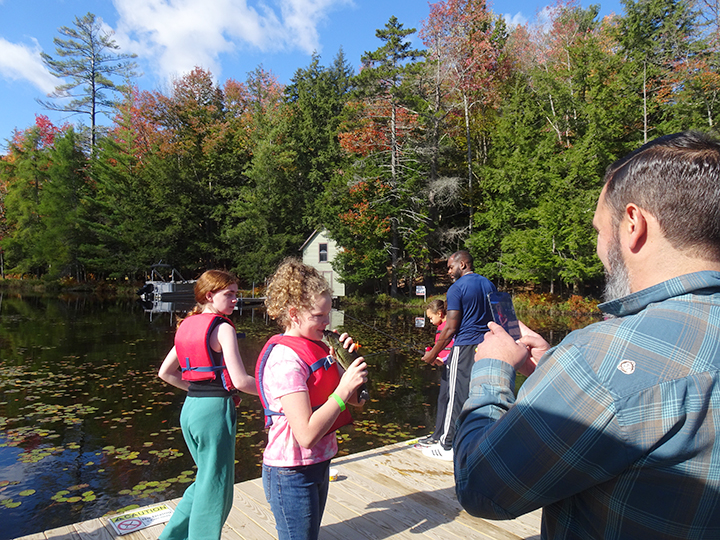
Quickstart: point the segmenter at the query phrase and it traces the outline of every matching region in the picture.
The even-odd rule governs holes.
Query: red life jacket
[[[322,406],[336,389],[341,377],[337,363],[329,354],[329,348],[322,342],[280,334],[271,337],[263,348],[258,358],[255,375],[259,395],[265,414],[265,428],[272,426],[272,417],[282,415],[283,413],[269,409],[263,386],[264,372],[268,358],[275,345],[280,344],[290,347],[310,369],[311,373],[307,381],[308,391],[311,405],[314,410]],[[353,421],[348,409],[342,411],[328,431],[327,434]]]
[[[212,350],[209,343],[210,334],[221,324],[226,322],[234,326],[228,318],[212,313],[199,313],[188,317],[181,322],[177,330],[174,341],[177,355],[182,373],[182,379],[188,381],[198,381],[213,380],[220,376],[224,388],[229,391],[235,390],[222,355]]]
[[[448,344],[445,348],[438,353],[438,357],[447,363],[447,358],[451,351],[454,343],[454,337]],[[437,342],[439,335],[446,325],[446,321],[442,321],[438,326],[436,331],[435,342]]]

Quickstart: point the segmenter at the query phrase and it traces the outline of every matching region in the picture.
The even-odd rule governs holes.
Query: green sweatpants
[[[180,420],[184,438],[197,467],[196,479],[187,489],[169,521],[160,536],[158,540],[219,540],[221,536],[221,529],[231,510],[233,498],[236,425],[236,409],[231,397],[187,397],[182,409]]]

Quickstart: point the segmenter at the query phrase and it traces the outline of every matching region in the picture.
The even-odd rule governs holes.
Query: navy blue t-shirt
[[[482,341],[483,334],[488,331],[488,323],[493,320],[492,314],[487,294],[496,291],[496,287],[485,277],[474,273],[469,273],[461,277],[452,284],[447,293],[447,311],[455,310],[460,312],[461,318],[460,326],[455,336],[454,345],[476,345]]]

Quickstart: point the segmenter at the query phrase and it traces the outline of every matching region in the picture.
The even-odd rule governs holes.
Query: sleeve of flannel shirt
[[[524,383],[516,399],[514,395],[515,373],[510,365],[495,359],[478,360],[473,367],[469,397],[459,418],[454,443],[456,492],[461,505],[472,515],[492,519],[511,519],[575,494],[614,477],[627,466],[630,460],[615,413],[615,404],[611,395],[598,381],[597,375],[584,360],[577,347],[561,345],[547,354],[531,377]]]

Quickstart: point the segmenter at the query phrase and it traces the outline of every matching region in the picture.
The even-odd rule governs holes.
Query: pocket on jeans
[[[278,475],[287,477],[297,475],[300,471],[299,472],[300,467],[277,467],[276,470]]]

